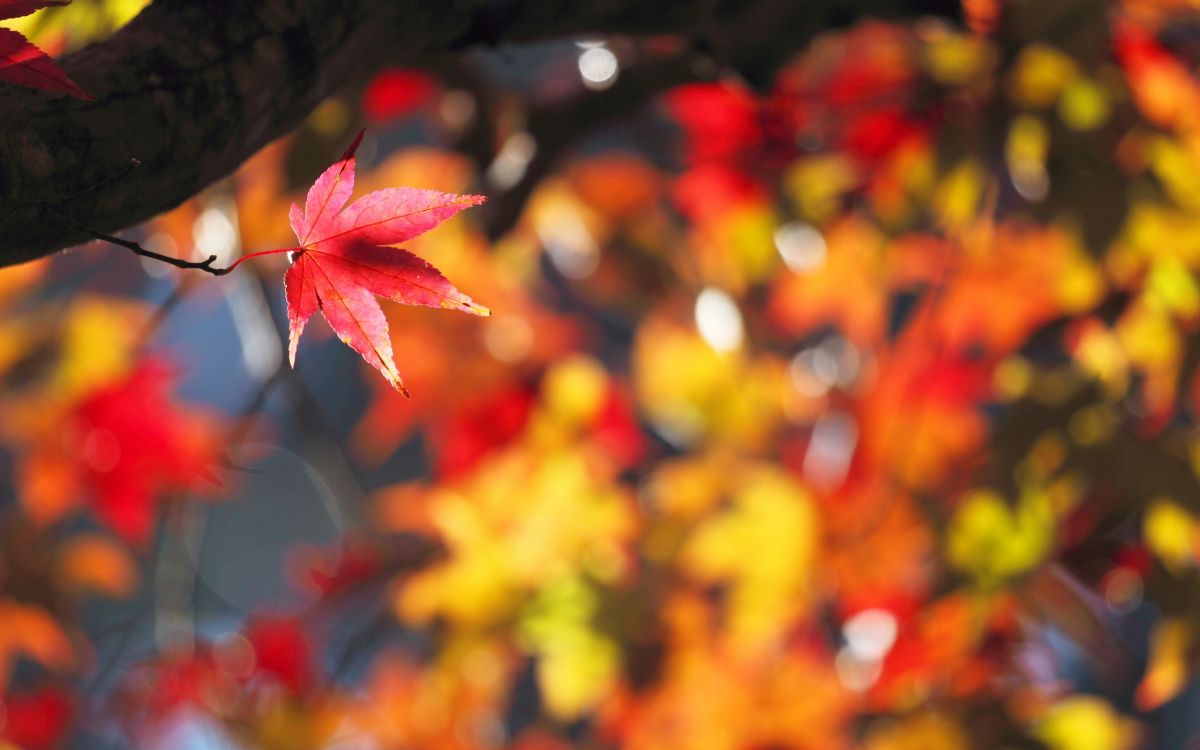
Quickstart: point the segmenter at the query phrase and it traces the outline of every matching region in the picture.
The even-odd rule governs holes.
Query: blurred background
[[[1200,358],[1200,14],[1187,0],[1039,3],[966,0],[950,17],[848,18],[769,66],[746,66],[736,35],[582,38],[462,52],[423,69],[385,69],[322,104],[297,132],[263,149],[228,179],[126,236],[164,255],[229,263],[249,251],[289,246],[288,208],[364,127],[356,193],[401,185],[490,198],[407,245],[493,313],[488,319],[383,302],[407,400],[314,318],[292,370],[284,358],[286,255],[258,258],[217,279],[97,243],[0,274],[0,748],[449,748],[700,750],[1042,748],[1077,750],[1199,747],[1195,664],[1200,638],[1200,440],[1195,426]],[[53,55],[109,35],[142,8],[137,0],[78,0],[12,23]]]

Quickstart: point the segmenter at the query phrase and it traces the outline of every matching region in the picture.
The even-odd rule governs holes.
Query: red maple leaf
[[[168,395],[172,372],[162,361],[147,359],[125,378],[97,390],[77,405],[61,442],[74,465],[82,486],[91,490],[95,511],[100,520],[133,544],[144,544],[150,536],[161,496],[167,492],[196,490],[213,480],[211,467],[217,462],[217,434],[211,419],[201,412],[179,408]]]
[[[423,71],[406,69],[390,68],[379,72],[369,83],[363,94],[362,105],[363,112],[369,123],[382,123],[398,119],[412,113],[428,103],[438,91],[437,81]]]
[[[352,192],[355,174],[355,152],[362,137],[361,132],[340,160],[327,169],[309,190],[304,211],[293,203],[289,219],[301,246],[291,249],[293,262],[284,279],[290,328],[289,357],[294,366],[298,342],[307,320],[319,309],[340,339],[357,351],[396,388],[407,395],[395,365],[385,317],[374,296],[379,295],[402,303],[460,310],[481,316],[491,313],[458,290],[435,267],[404,249],[390,247],[431,229],[465,208],[483,203],[484,196],[451,194],[412,188],[391,188],[368,193],[343,210]]]
[[[10,29],[0,28],[0,80],[24,86],[52,91],[69,93],[81,99],[93,99],[43,52],[19,33]],[[0,0],[0,19],[9,19],[24,16],[46,7],[67,5],[66,0]]]
[[[4,711],[5,721],[0,731],[0,742],[5,747],[10,747],[9,742],[15,743],[16,747],[38,750],[59,747],[68,726],[73,710],[72,702],[65,693],[53,687],[44,687],[35,691],[10,695],[0,695],[0,710]]]
[[[313,650],[307,635],[298,621],[292,618],[260,616],[248,623],[245,630],[245,637],[253,648],[255,657],[253,670],[249,677],[277,683],[286,689],[291,695],[298,696],[306,692],[314,683]]]

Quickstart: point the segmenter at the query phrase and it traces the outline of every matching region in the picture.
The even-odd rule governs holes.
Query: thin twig
[[[187,261],[158,253],[141,247],[138,243],[96,233],[88,232],[96,239],[106,241],[126,248],[140,256],[154,259],[182,269],[197,269],[216,276],[224,275],[233,270],[233,266],[222,268],[213,268],[212,264],[217,260],[218,255],[209,255],[203,262]]]
[[[188,261],[158,253],[144,248],[135,242],[90,231],[80,226],[80,230],[99,240],[106,241],[127,248],[137,255],[154,259],[182,269],[191,269],[200,270],[215,276],[222,276],[231,272],[239,265],[250,258],[293,251],[297,248],[280,248],[255,252],[241,257],[225,268],[214,268],[212,264],[217,260],[218,255],[210,255],[203,261]]]
[[[300,248],[279,248],[255,252],[243,256],[225,268],[214,268],[213,263],[217,261],[218,255],[210,255],[203,261],[189,261],[148,250],[137,243],[132,241],[94,231],[55,209],[46,209],[71,225],[77,230],[93,238],[123,247],[142,257],[152,258],[179,268],[200,270],[215,276],[222,276],[228,274],[244,261],[255,257],[294,251]]]

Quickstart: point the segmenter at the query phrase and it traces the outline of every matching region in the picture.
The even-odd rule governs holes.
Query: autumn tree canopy
[[[1195,741],[1200,602],[1200,10],[1187,0],[921,1],[494,0],[207,3],[190,0],[0,0],[0,750],[88,747],[804,750],[1189,748]]]

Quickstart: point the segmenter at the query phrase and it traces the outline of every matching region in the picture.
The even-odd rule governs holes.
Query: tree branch
[[[257,2],[182,0],[157,0],[126,27],[108,39],[62,59],[62,67],[97,99],[85,101],[7,86],[0,88],[0,266],[24,262],[91,239],[79,226],[108,235],[170,209],[231,172],[258,149],[296,127],[318,103],[345,84],[386,64],[418,65],[469,46],[589,33],[684,33],[720,25],[722,13],[746,14],[745,4],[715,0],[658,0],[651,8],[634,0],[591,0],[585,3],[561,3],[556,0],[338,0],[261,0]],[[757,0],[755,7],[802,6],[804,25],[777,31],[802,42],[820,29],[852,16],[838,0]],[[858,9],[887,16],[943,11],[957,4],[949,0],[871,0]],[[130,172],[131,159],[142,165]]]

